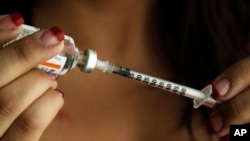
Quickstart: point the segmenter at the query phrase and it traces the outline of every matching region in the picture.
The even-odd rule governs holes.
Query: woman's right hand
[[[3,45],[16,37],[20,33],[22,29],[21,25],[23,21],[22,17],[17,13],[13,14],[7,15],[0,15],[0,90],[0,141],[38,141],[43,132],[59,111],[63,104],[63,94],[56,89],[57,83],[54,75],[46,73],[35,68],[36,65],[44,61],[45,61],[59,53],[63,48],[64,33],[58,28],[54,27],[48,30],[41,30],[29,36],[3,47]]]

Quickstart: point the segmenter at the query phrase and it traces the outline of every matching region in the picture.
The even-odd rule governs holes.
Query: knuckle
[[[40,129],[41,127],[41,122],[40,124],[37,120],[37,118],[33,118],[32,115],[29,114],[27,115],[24,114],[24,116],[23,114],[17,122],[17,128],[18,128],[20,132],[25,133],[29,133],[34,132]]]
[[[5,118],[9,118],[13,116],[15,112],[12,110],[16,109],[17,101],[17,99],[13,97],[9,96],[13,94],[8,95],[4,93],[0,92],[1,95],[0,100],[0,116],[1,116]],[[7,92],[9,93],[13,92],[12,90],[11,92]]]

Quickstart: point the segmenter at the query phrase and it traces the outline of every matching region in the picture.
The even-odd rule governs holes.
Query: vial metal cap
[[[97,54],[94,50],[88,49],[87,48],[84,52],[85,58],[86,56],[85,64],[81,69],[81,71],[89,73],[93,71],[94,70],[97,63]]]

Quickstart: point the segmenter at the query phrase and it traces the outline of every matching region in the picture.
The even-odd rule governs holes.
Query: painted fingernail
[[[216,99],[218,99],[223,96],[226,95],[226,94],[228,91],[230,87],[230,83],[229,80],[225,79],[224,79],[220,81],[215,84],[214,83],[212,97]]]
[[[64,93],[60,90],[59,89],[55,89],[55,92],[56,90],[59,94],[60,95],[64,98]]]
[[[50,30],[45,31],[41,36],[41,40],[44,44],[48,46],[52,46],[57,44],[61,42],[63,39],[64,41],[64,34],[63,32],[59,27],[55,26],[51,28],[50,29]]]
[[[53,79],[51,80],[55,80],[59,79],[59,75],[55,74],[53,74],[49,73],[49,76]]]
[[[220,116],[216,116],[212,117],[206,125],[206,126],[208,133],[213,134],[217,132],[221,129],[223,124],[222,125],[222,120]]]
[[[17,26],[18,26],[24,23],[24,20],[21,14],[19,13],[14,13],[10,15],[12,22]]]
[[[8,15],[4,17],[1,19],[0,20],[0,28],[3,29],[8,29],[6,30],[10,29],[13,29],[24,23],[24,20],[22,16],[20,16],[22,15],[18,13],[14,13],[9,15]]]

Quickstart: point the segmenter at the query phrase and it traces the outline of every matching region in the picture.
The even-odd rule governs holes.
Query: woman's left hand
[[[250,66],[250,56],[239,61],[226,70],[221,75],[217,77],[213,83],[213,92],[212,97],[222,102],[222,103],[217,105],[213,110],[209,119],[209,126],[211,130],[212,128],[212,133],[220,137],[225,136],[229,134],[230,125],[239,125],[246,124],[250,123]]]

